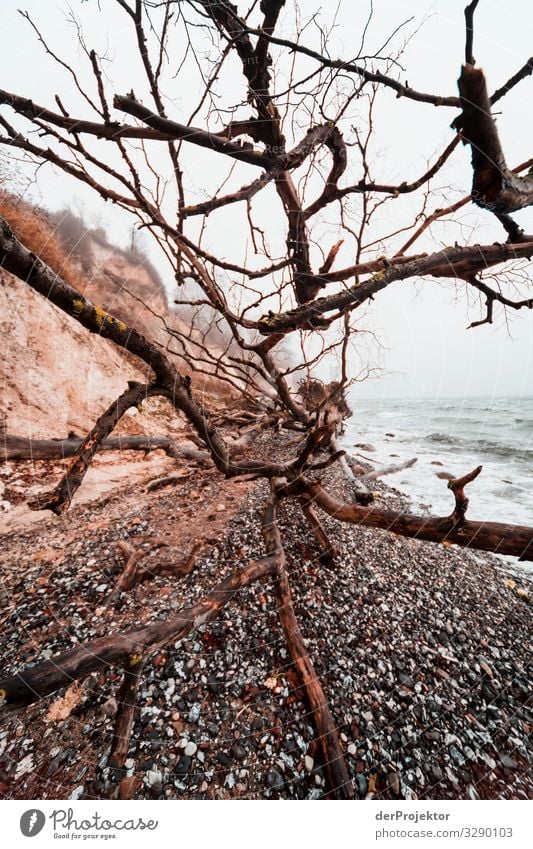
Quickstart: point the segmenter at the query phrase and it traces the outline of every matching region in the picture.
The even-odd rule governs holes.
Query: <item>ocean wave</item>
[[[533,461],[533,450],[522,447],[516,447],[484,439],[467,439],[440,432],[434,432],[424,437],[424,441],[438,444],[456,449],[460,448],[464,451],[472,454],[481,455],[485,453],[495,456],[507,458],[514,458],[522,462],[528,462]]]

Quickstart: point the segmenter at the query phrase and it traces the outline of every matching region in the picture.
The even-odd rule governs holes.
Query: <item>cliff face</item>
[[[4,419],[8,433],[28,437],[65,437],[71,430],[83,436],[94,423],[95,419],[126,387],[128,380],[145,380],[147,373],[143,366],[111,343],[90,333],[34,292],[23,282],[0,270],[0,419]],[[58,229],[38,211],[4,196],[0,200],[0,212],[9,222],[20,239],[55,270],[94,302],[158,342],[166,341],[164,324],[156,314],[175,325],[178,321],[169,315],[166,296],[160,280],[140,263],[142,259],[114,249],[103,240],[85,233],[83,262],[68,250],[58,233]],[[130,431],[161,432],[161,421],[153,427],[132,415],[127,417],[122,427]]]
[[[5,273],[0,275],[0,331],[2,342],[0,365],[0,414],[5,417],[7,432],[26,437],[65,437],[69,431],[84,435],[107,405],[125,389],[128,379],[142,379],[142,372],[110,343],[95,336],[64,315],[21,281]]]

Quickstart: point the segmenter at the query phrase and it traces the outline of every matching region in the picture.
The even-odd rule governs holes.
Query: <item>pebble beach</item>
[[[280,526],[285,546],[296,613],[335,720],[357,799],[527,799],[533,794],[529,741],[532,721],[528,644],[531,634],[530,577],[518,563],[449,546],[420,542],[324,518],[324,525],[340,553],[331,567],[320,564],[318,551],[297,505],[286,503],[280,508]],[[241,591],[212,624],[202,626],[185,640],[159,651],[144,671],[128,756],[122,770],[108,763],[121,670],[92,675],[80,684],[70,711],[61,712],[63,691],[2,719],[0,730],[0,791],[4,798],[319,799],[326,795],[325,774],[319,746],[278,623],[272,584],[268,581]],[[3,618],[2,676],[103,634],[171,616],[263,550],[258,514],[267,493],[263,483],[247,484],[237,497],[229,484],[203,472],[179,486],[144,495],[141,510],[134,491],[76,508],[62,520],[50,520],[6,535],[1,560]],[[159,574],[110,607],[102,602],[122,567],[115,543],[125,539],[153,558],[176,553],[160,543],[165,530],[198,492],[196,513],[212,531],[190,575],[175,579]],[[406,497],[387,485],[375,482],[377,501],[390,509],[410,509]],[[323,475],[323,484],[346,501],[350,486],[336,466]],[[231,519],[221,524],[221,506],[230,507]],[[174,539],[171,544],[186,550],[187,539]],[[39,561],[34,551],[53,552]]]

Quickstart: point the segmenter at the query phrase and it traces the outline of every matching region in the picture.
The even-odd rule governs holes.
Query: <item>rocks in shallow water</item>
[[[198,747],[196,743],[192,741],[189,741],[186,745],[184,749],[184,755],[191,757],[195,755],[197,751]]]

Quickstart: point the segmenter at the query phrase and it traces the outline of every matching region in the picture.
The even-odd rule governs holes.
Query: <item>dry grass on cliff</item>
[[[67,255],[62,242],[43,212],[25,201],[16,197],[5,191],[0,191],[0,214],[8,222],[18,239],[30,250],[34,253],[55,272],[76,288],[80,289],[80,271]]]
[[[77,261],[78,257],[68,255],[60,231],[42,210],[4,190],[0,189],[0,216],[5,218],[20,241],[61,277],[78,291],[85,291],[86,279]],[[219,406],[231,406],[237,402],[236,392],[226,383],[218,379],[214,375],[200,374],[195,375],[192,369],[185,362],[179,361],[181,372],[192,376],[196,391],[208,394],[215,399]],[[128,315],[124,319],[131,323],[133,316]],[[132,356],[124,350],[125,357]],[[125,257],[127,252],[121,252]]]

